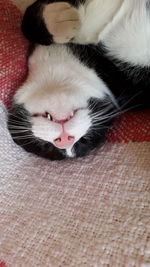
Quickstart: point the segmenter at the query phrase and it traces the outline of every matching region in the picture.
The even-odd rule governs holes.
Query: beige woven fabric
[[[13,143],[6,127],[6,114],[4,109],[1,105],[0,110],[0,198],[0,260],[5,262],[8,267],[57,267],[61,266],[78,267],[99,267],[103,266],[118,267],[126,266],[130,267],[139,266],[143,267],[150,266],[150,159],[150,143],[112,144],[107,144],[101,149],[94,152],[89,156],[83,159],[65,161],[61,162],[51,162],[31,155],[25,152]]]

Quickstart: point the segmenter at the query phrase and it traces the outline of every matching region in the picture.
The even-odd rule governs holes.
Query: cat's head
[[[21,146],[27,151],[52,160],[59,160],[67,158],[81,157],[87,154],[92,150],[98,146],[103,144],[105,139],[106,133],[112,121],[112,117],[113,107],[109,101],[101,101],[98,99],[91,98],[87,103],[87,107],[76,110],[69,114],[71,115],[63,120],[58,120],[54,119],[50,113],[46,111],[42,113],[30,113],[23,105],[19,105],[15,104],[11,110],[8,119],[8,127],[13,138],[16,143]],[[111,113],[109,119],[109,112]]]
[[[9,116],[8,127],[15,142],[29,152],[31,152],[43,157],[49,158],[51,160],[59,160],[71,157],[80,157],[85,155],[98,146],[103,144],[107,130],[112,122],[113,106],[109,99],[101,100],[96,98],[92,98],[87,101],[87,106],[83,108],[83,107],[73,110],[66,116],[60,117],[55,118],[46,108],[41,112],[40,104],[42,107],[42,100],[37,106],[37,113],[30,113],[23,105],[14,105]],[[65,109],[63,106],[63,112]],[[62,107],[58,110],[60,111]]]
[[[113,118],[116,108],[112,100],[112,96],[106,86],[94,71],[83,65],[64,48],[62,54],[62,47],[54,48],[42,47],[38,47],[31,57],[29,64],[29,77],[22,87],[16,93],[14,99],[14,103],[8,119],[8,126],[14,141],[28,151],[53,160],[58,160],[70,157],[78,157],[86,155],[90,151],[104,142],[105,134]],[[49,59],[49,56],[52,53]]]

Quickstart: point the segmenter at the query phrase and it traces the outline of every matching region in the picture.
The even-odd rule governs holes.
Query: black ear
[[[51,34],[48,31],[44,22],[44,20],[42,16],[43,12],[44,5],[46,1],[42,1],[38,0],[30,6],[29,6],[25,12],[22,23],[22,31],[25,36],[29,41],[40,44],[45,45],[50,45],[52,42],[53,44],[53,38]]]

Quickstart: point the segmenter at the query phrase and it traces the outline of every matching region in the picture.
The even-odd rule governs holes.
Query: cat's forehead
[[[72,111],[77,110],[75,109],[86,108],[88,105],[89,99],[96,96],[96,98],[102,99],[106,96],[103,94],[100,95],[97,91],[94,86],[83,85],[79,84],[76,81],[76,84],[69,83],[63,86],[57,83],[55,85],[53,84],[47,84],[46,86],[36,85],[36,87],[29,86],[23,88],[23,90],[18,91],[18,94],[16,95],[17,101],[20,105],[21,104],[23,103],[26,109],[31,113],[42,113],[46,111],[52,114],[57,115],[64,113],[68,114]],[[30,90],[27,89],[29,88]]]
[[[95,93],[95,87],[91,88],[90,86],[86,85],[86,86],[79,84],[76,81],[76,84],[69,82],[65,84],[59,84],[57,81],[54,85],[54,83],[46,83],[46,81],[44,85],[38,84],[30,85],[23,88],[16,95],[17,102],[22,102],[25,106],[28,111],[32,113],[37,112],[42,112],[47,111],[51,113],[52,111],[59,112],[65,111],[68,112],[77,109],[86,107],[90,98],[93,96],[97,95],[97,90]],[[103,98],[103,95],[100,97]]]
[[[75,59],[73,55],[64,48],[56,47],[49,48],[40,46],[35,51],[32,56],[30,60],[29,68],[30,74],[26,82],[18,91],[15,96],[15,100],[17,104],[24,104],[29,111],[35,107],[41,108],[50,106],[55,109],[61,108],[66,109],[66,108],[70,109],[84,107],[89,99],[93,97],[94,98],[104,99],[106,95],[110,93],[106,85],[97,75],[92,69],[84,65],[76,59]],[[49,49],[53,49],[51,52],[52,58],[49,57]],[[60,54],[63,55],[60,61]],[[63,56],[67,54],[67,59]],[[45,59],[41,63],[41,58]]]
[[[31,98],[28,99],[24,104],[27,110],[32,113],[37,112],[44,112],[46,111],[50,113],[66,113],[64,112],[68,113],[74,110],[87,107],[89,98],[88,95],[86,98],[84,95],[80,94],[71,94],[59,93],[61,94],[55,93],[49,93],[42,96],[41,97],[39,96]]]

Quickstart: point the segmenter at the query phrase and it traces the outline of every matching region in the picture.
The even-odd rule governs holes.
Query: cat
[[[102,145],[105,140],[108,130],[115,118],[121,113],[129,109],[149,107],[150,73],[150,0],[144,0],[70,0],[66,1],[48,0],[39,0],[27,8],[23,18],[22,31],[26,37],[34,46],[29,57],[29,67],[27,80],[16,92],[14,96],[11,110],[8,117],[8,127],[15,142],[27,151],[52,160],[61,160],[67,158],[73,158],[85,156],[92,150]]]

